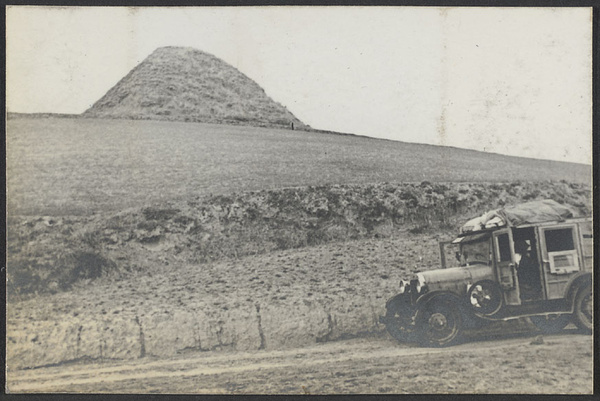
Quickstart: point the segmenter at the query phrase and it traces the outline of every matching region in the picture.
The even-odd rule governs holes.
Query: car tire
[[[418,319],[419,333],[419,343],[424,346],[433,347],[443,347],[453,345],[460,339],[463,329],[463,320],[462,313],[456,303],[450,300],[433,300],[423,305],[420,311]]]
[[[483,280],[472,285],[469,289],[467,296],[471,307],[474,313],[478,315],[489,316],[496,314],[502,307],[503,302],[502,295],[502,290],[498,284],[490,280]]]
[[[557,333],[564,329],[566,325],[570,322],[571,316],[567,314],[557,314],[555,315],[547,315],[531,316],[530,319],[535,326],[544,334],[552,334]]]
[[[414,341],[413,334],[413,330],[404,326],[402,316],[403,310],[397,305],[393,303],[386,309],[385,321],[385,325],[386,329],[391,336],[396,340],[400,342],[410,342]]]
[[[574,305],[573,322],[579,329],[588,333],[592,333],[593,323],[593,298],[591,289],[591,285],[588,284],[578,289],[574,301]]]

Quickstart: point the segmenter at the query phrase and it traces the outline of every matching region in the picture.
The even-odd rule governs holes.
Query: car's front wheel
[[[434,300],[424,305],[420,311],[418,321],[420,332],[419,342],[425,346],[439,347],[452,345],[458,341],[462,333],[462,313],[456,304],[452,301]]]
[[[472,310],[477,314],[486,316],[490,316],[498,312],[502,306],[502,291],[497,283],[489,280],[483,280],[471,286],[467,294]]]

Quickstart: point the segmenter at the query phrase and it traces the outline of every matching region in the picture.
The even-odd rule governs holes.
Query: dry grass
[[[501,184],[469,183],[424,183],[341,185],[267,190],[201,197],[128,210],[117,214],[108,213],[87,217],[63,217],[51,218],[27,217],[10,219],[8,243],[9,256],[8,284],[9,295],[64,290],[80,279],[91,279],[113,272],[124,274],[134,270],[148,271],[152,268],[164,271],[184,261],[193,264],[267,253],[279,250],[303,248],[329,243],[368,238],[388,238],[432,232],[453,232],[460,223],[485,211],[533,199],[553,199],[573,206],[582,215],[590,215],[590,190],[583,185],[563,183],[515,183]]]
[[[233,126],[153,121],[74,119],[40,119],[20,118],[7,121],[7,190],[9,215],[87,215],[104,211],[119,211],[128,208],[199,196],[288,187],[335,184],[368,184],[382,182],[457,182],[566,181],[590,185],[591,181],[591,167],[583,165],[504,156],[453,148],[388,141],[362,137]]]
[[[589,171],[588,166],[486,154],[459,149],[401,143],[360,137],[232,126],[152,121],[20,118],[8,120],[7,140],[8,244],[10,293],[67,289],[76,280],[91,278],[117,268],[121,273],[149,263],[148,253],[140,247],[157,242],[167,259],[184,249],[193,263],[353,239],[395,235],[399,230],[424,231],[455,226],[459,218],[468,217],[490,208],[532,199],[551,198],[586,209],[589,197]],[[58,224],[40,218],[13,219],[19,215],[63,217]],[[152,210],[172,213],[155,218]],[[576,183],[550,182],[545,180],[568,180]],[[164,241],[170,234],[181,237]]]

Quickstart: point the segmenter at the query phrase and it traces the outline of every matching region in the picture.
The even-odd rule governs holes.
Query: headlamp
[[[402,294],[406,291],[406,289],[409,285],[410,284],[409,282],[405,280],[401,280],[400,285],[399,293]]]
[[[417,273],[417,277],[418,281],[416,287],[417,293],[425,292],[427,288],[424,277],[421,273]]]

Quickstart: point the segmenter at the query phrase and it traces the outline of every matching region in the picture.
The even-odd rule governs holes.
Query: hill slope
[[[122,273],[138,270],[159,273],[168,266],[184,265],[317,246],[321,244],[368,238],[387,238],[412,233],[453,231],[459,224],[486,211],[531,200],[550,199],[569,205],[581,215],[590,215],[591,206],[589,186],[564,183],[527,183],[517,182],[501,184],[467,183],[423,183],[417,184],[387,184],[341,185],[268,190],[202,197],[196,197],[113,213],[80,217],[11,217],[8,222],[8,293],[40,293],[52,289],[68,289],[73,282],[83,278],[98,277],[109,271]]]
[[[345,184],[368,184],[386,182],[451,182],[566,181],[591,185],[591,167],[580,164],[512,157],[455,148],[397,142],[370,138],[265,128],[157,121],[74,119],[23,119],[8,120],[7,141],[7,185],[9,214],[49,215],[54,216],[93,213],[110,210],[115,211],[194,196],[312,185]]]
[[[144,356],[169,357],[187,351],[280,349],[380,333],[383,329],[376,318],[384,313],[385,301],[397,292],[398,282],[413,273],[439,267],[438,239],[451,239],[459,222],[492,208],[534,199],[551,198],[569,205],[582,215],[590,212],[590,189],[576,184],[550,183],[474,184],[464,183],[336,186],[298,188],[198,198],[98,216],[50,218],[11,218],[9,222],[7,287],[10,303],[7,319],[7,362],[11,369],[59,363],[85,358],[100,359],[108,358],[133,359]],[[516,326],[499,326],[500,331]]]
[[[303,129],[308,128],[283,106],[270,99],[259,85],[230,65],[211,55],[192,48],[164,47],[156,50],[111,89],[89,109],[82,114],[85,117],[166,120],[171,121],[188,121],[271,127],[292,127]]]

